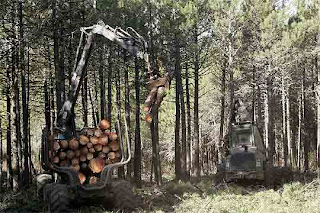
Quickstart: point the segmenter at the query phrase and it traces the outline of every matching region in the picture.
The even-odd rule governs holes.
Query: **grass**
[[[276,191],[272,189],[243,187],[238,185],[225,186],[223,189],[219,189],[214,192],[205,193],[201,195],[194,193],[185,193],[180,204],[174,207],[174,211],[183,213],[188,212],[239,213],[258,213],[262,212],[267,213],[284,213],[288,212],[311,213],[320,211],[320,181],[316,180],[308,184],[304,185],[299,182],[297,182],[286,184],[281,188]]]
[[[296,212],[303,213],[311,213],[320,212],[320,182],[317,180],[304,184],[297,182],[286,184],[281,188],[277,190],[267,189],[262,186],[227,184],[222,184],[218,186],[214,186],[212,180],[208,179],[195,184],[171,181],[159,188],[150,185],[135,191],[143,197],[143,205],[135,212],[176,212],[180,213],[195,212],[230,213],[279,213],[292,213]],[[35,195],[35,190],[33,186],[32,188],[18,192],[8,192],[0,194],[0,212],[43,212],[43,202],[37,199]],[[78,213],[109,212],[100,207],[86,206],[77,210]]]

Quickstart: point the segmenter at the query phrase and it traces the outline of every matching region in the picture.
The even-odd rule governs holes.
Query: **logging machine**
[[[286,181],[291,180],[292,173],[288,168],[282,167],[274,167],[272,162],[267,155],[267,150],[264,144],[256,124],[252,122],[247,109],[241,101],[235,100],[232,112],[231,124],[228,133],[225,138],[226,156],[223,162],[218,167],[218,172],[217,176],[220,181],[223,179],[226,181],[243,180],[254,180],[263,181],[268,186],[276,186],[281,184]]]
[[[107,120],[102,120],[98,128],[85,128],[80,131],[76,130],[74,110],[81,85],[86,72],[86,68],[90,55],[93,44],[94,37],[97,35],[103,36],[109,40],[116,43],[137,58],[144,60],[146,73],[148,78],[147,87],[150,92],[146,100],[144,110],[147,114],[146,121],[151,123],[153,110],[160,106],[162,99],[165,95],[170,83],[170,74],[168,73],[161,77],[158,71],[161,67],[152,68],[149,60],[148,47],[147,43],[144,38],[137,33],[134,29],[130,28],[125,31],[118,27],[113,28],[100,21],[94,26],[80,28],[81,36],[77,50],[74,68],[71,78],[70,92],[58,115],[56,128],[50,132],[46,130],[43,131],[41,158],[42,166],[49,174],[42,174],[37,177],[37,185],[38,195],[42,196],[46,202],[49,212],[64,212],[70,210],[72,204],[79,205],[83,203],[96,201],[109,207],[113,207],[119,209],[130,209],[136,207],[137,203],[137,199],[133,193],[130,183],[122,180],[112,180],[112,176],[113,170],[126,164],[131,160],[130,147],[128,140],[128,135],[125,143],[121,131],[114,133],[109,130],[110,126]],[[124,147],[126,147],[128,155],[125,160]],[[128,134],[126,120],[124,119],[126,134]],[[121,128],[118,120],[116,126],[118,130]],[[82,49],[84,38],[86,41]],[[52,174],[55,174],[56,178],[52,178]]]

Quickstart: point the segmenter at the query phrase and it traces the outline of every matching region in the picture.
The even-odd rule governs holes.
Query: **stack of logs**
[[[78,172],[78,176],[81,184],[94,184],[99,180],[100,174],[105,166],[120,161],[121,156],[119,143],[117,134],[109,130],[110,126],[109,122],[105,119],[100,122],[99,127],[95,128],[87,128],[82,131],[79,137],[75,137],[68,140],[51,140],[51,159],[53,164],[60,167],[69,167]]]

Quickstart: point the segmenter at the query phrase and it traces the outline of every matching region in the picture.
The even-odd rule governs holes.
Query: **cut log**
[[[150,107],[146,106],[144,106],[143,111],[147,113],[150,111]]]
[[[109,138],[112,142],[113,141],[117,140],[118,137],[116,133],[110,132],[109,134]]]
[[[74,165],[79,165],[79,158],[74,158],[71,160],[71,164]]]
[[[73,169],[75,171],[79,172],[80,170],[80,165],[76,164],[78,165],[74,165],[69,168]]]
[[[120,159],[119,158],[115,158],[110,161],[113,163],[115,163],[120,161]]]
[[[88,148],[87,147],[83,147],[82,149],[81,147],[81,153],[83,154],[87,154],[88,152]]]
[[[106,130],[110,128],[110,123],[106,120],[108,119],[104,119],[100,121],[99,128],[102,130]]]
[[[82,163],[81,166],[81,170],[86,171],[88,168],[88,164],[86,163]]]
[[[98,151],[98,152],[102,150],[102,145],[101,144],[98,144],[94,145],[94,150]]]
[[[96,151],[93,147],[89,149],[89,153],[95,153],[95,151]]]
[[[112,160],[116,158],[115,152],[110,152],[108,153],[108,157],[111,161]]]
[[[82,150],[79,149],[75,150],[75,155],[76,157],[80,157],[81,153],[81,151]]]
[[[91,161],[89,160],[93,159],[93,157],[94,157],[92,153],[88,152],[90,153],[86,153],[88,154],[86,156],[87,160]]]
[[[79,179],[81,184],[84,184],[86,180],[86,177],[83,173],[79,172],[78,175]]]
[[[92,171],[94,173],[99,173],[103,170],[105,163],[104,159],[92,158],[94,159],[91,159],[89,163],[89,167]]]
[[[98,155],[98,158],[102,159],[106,158],[106,154],[102,152],[101,151]]]
[[[87,159],[87,158],[86,154],[82,154],[79,159],[80,159],[81,162],[85,162]]]
[[[104,153],[108,153],[110,150],[109,146],[103,146],[102,149],[103,154]]]
[[[67,152],[60,152],[59,155],[60,160],[65,160],[67,156],[66,153]]]
[[[98,137],[98,138],[102,136],[103,134],[102,130],[98,128],[96,130],[95,128],[94,135],[94,136]]]
[[[71,159],[75,157],[75,152],[72,150],[68,150],[66,153],[68,159]]]
[[[69,144],[67,140],[61,140],[60,143],[60,147],[63,149],[67,149],[69,146]]]
[[[89,141],[89,138],[83,135],[81,135],[79,139],[79,143],[82,145],[86,145]]]
[[[53,142],[55,140],[55,136],[53,135],[49,135],[48,137],[48,141],[51,142]]]
[[[73,150],[74,150],[78,149],[79,145],[79,142],[74,138],[70,140],[69,143],[69,148]]]
[[[121,156],[121,155],[120,151],[119,151],[115,152],[115,154],[116,158],[120,158]]]
[[[58,142],[56,141],[53,142],[52,150],[55,152],[59,150],[60,148],[60,146]]]
[[[103,145],[107,145],[108,141],[108,136],[104,134],[99,138],[99,144]]]
[[[106,159],[105,162],[106,165],[112,164],[112,161],[110,159]]]
[[[88,144],[87,142],[87,147],[90,148],[94,147],[93,146],[93,145],[90,141]]]
[[[95,136],[94,136],[90,138],[90,142],[94,145],[99,143],[99,138]]]
[[[68,161],[69,160],[63,160],[60,162],[60,166],[63,167],[68,167],[70,165]]]
[[[114,142],[109,143],[109,146],[112,151],[118,151],[120,147],[118,142],[116,141],[112,141]]]
[[[90,176],[89,183],[90,184],[96,184],[98,182],[98,178],[94,176],[92,176],[91,178]]]
[[[145,120],[147,123],[151,123],[152,121],[152,115],[150,114],[146,114],[145,119]]]
[[[89,128],[85,130],[85,134],[89,137],[94,136],[94,129],[93,128]]]
[[[53,163],[58,164],[60,160],[58,156],[53,156],[53,160],[52,158]]]

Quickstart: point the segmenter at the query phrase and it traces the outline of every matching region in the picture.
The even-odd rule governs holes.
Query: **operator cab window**
[[[247,130],[242,130],[244,131],[238,131],[232,132],[232,146],[235,147],[239,146],[240,145],[252,145],[252,137],[251,131]]]

